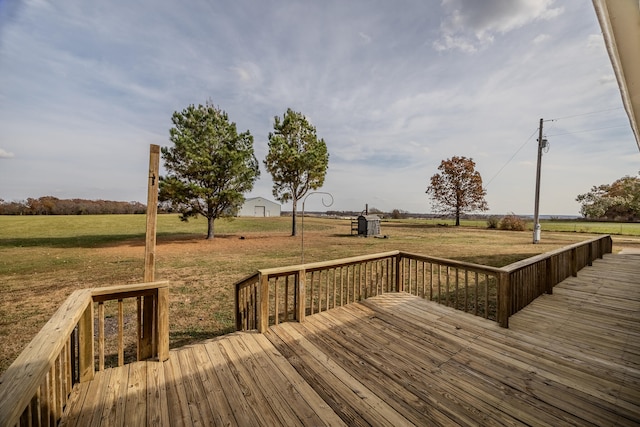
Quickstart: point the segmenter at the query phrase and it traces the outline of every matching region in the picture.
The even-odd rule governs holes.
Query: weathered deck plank
[[[95,380],[75,386],[61,425],[239,425],[246,426],[277,425],[473,425],[640,425],[640,255],[609,255],[555,287],[553,295],[543,295],[510,319],[510,329],[502,329],[495,323],[405,294],[388,294],[307,317],[305,323],[285,323],[271,328],[266,334],[237,333],[171,351],[167,362],[139,362],[97,373]]]

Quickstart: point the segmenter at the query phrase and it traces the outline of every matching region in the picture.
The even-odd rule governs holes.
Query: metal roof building
[[[238,213],[238,217],[279,217],[281,214],[281,205],[267,199],[260,197],[247,198]]]

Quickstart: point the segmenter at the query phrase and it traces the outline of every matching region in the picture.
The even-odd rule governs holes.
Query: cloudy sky
[[[432,211],[425,189],[441,161],[455,155],[473,158],[486,186],[490,213],[533,213],[538,122],[542,118],[551,149],[543,156],[541,214],[579,214],[575,197],[597,185],[639,172],[640,154],[632,135],[591,2],[583,0],[321,0],[192,0],[185,2],[158,0],[91,2],[83,0],[0,0],[0,198],[8,201],[51,195],[55,197],[146,201],[149,144],[167,145],[172,112],[211,100],[228,113],[240,131],[251,130],[257,158],[263,162],[274,117],[291,108],[306,114],[328,146],[331,161],[323,190],[332,193],[336,210],[362,210],[365,204],[384,210]],[[272,183],[265,168],[251,195],[271,198]],[[306,210],[323,209],[318,194],[307,201]]]

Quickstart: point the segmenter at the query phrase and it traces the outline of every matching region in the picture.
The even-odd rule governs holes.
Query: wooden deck
[[[76,386],[61,425],[310,425],[514,425],[640,425],[640,255],[608,255],[554,288],[554,295],[544,295],[510,319],[510,329],[499,328],[498,324],[405,294],[387,294],[305,318],[305,323],[286,323],[273,327],[265,334],[237,333],[171,351],[168,362],[139,362],[98,373],[93,381]]]

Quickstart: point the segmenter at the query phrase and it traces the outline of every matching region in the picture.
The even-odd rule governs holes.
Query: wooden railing
[[[235,284],[236,314],[236,330],[258,329],[263,332],[271,325],[289,321],[303,321],[305,316],[340,306],[385,292],[398,290],[395,280],[396,275],[398,251],[336,260],[260,270]]]
[[[542,294],[552,294],[554,286],[570,276],[577,276],[578,271],[586,266],[591,265],[596,258],[602,258],[604,254],[612,253],[612,236],[606,235],[571,245],[510,264],[501,269],[508,277],[508,285],[500,290],[501,304],[498,321],[502,327],[508,327],[508,318],[526,306]]]
[[[398,251],[315,263],[260,270],[235,284],[236,318],[236,329],[265,331],[269,326],[288,321],[303,321],[305,316],[387,292],[406,292],[498,322],[502,327],[508,327],[508,318],[543,293],[551,293],[554,286],[604,254],[612,252],[611,236],[602,236],[498,268]]]
[[[29,426],[56,425],[61,417],[69,395],[74,384],[93,379],[96,368],[102,370],[105,366],[105,301],[117,301],[117,343],[118,365],[124,364],[124,300],[136,297],[138,310],[137,323],[137,360],[155,357],[162,361],[168,359],[169,341],[168,316],[168,282],[155,282],[136,285],[126,285],[74,291],[53,316],[0,378],[0,426],[24,425]],[[98,332],[94,333],[94,304],[98,312]]]
[[[398,290],[410,293],[450,307],[495,321],[498,302],[497,292],[502,271],[498,268],[428,256],[402,252],[400,252],[400,274]]]

